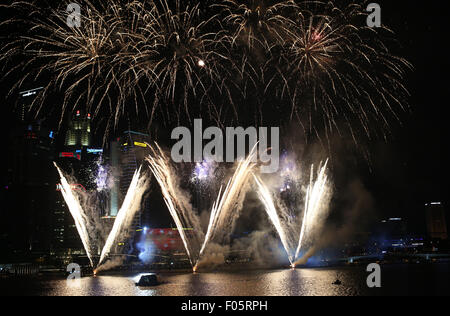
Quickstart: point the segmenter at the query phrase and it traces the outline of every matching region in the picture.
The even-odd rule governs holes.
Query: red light
[[[74,158],[74,153],[72,153],[64,152],[60,154],[61,157],[66,158]]]
[[[83,185],[79,184],[72,184],[71,187],[72,190],[77,191],[87,192],[86,188]]]
[[[25,136],[26,139],[37,139],[37,138],[36,134],[32,132],[28,132]]]

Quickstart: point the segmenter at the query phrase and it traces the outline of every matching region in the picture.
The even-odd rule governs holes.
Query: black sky
[[[399,214],[406,217],[420,219],[426,202],[434,200],[446,202],[448,210],[448,188],[449,162],[448,139],[450,131],[447,109],[449,102],[449,56],[447,48],[449,39],[446,1],[422,1],[392,0],[379,2],[382,6],[384,22],[394,30],[403,46],[403,55],[413,63],[415,69],[410,77],[409,88],[412,94],[410,102],[412,112],[403,118],[403,126],[394,130],[393,139],[387,144],[381,142],[372,146],[373,173],[367,175],[368,188],[374,194],[378,208],[390,215]]]

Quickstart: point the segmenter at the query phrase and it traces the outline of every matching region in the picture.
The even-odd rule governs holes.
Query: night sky
[[[412,74],[409,86],[412,95],[410,103],[412,113],[404,117],[403,126],[394,130],[393,139],[388,144],[382,143],[376,144],[372,147],[374,164],[373,173],[367,176],[368,187],[374,193],[379,208],[394,216],[396,211],[402,216],[413,218],[412,214],[421,214],[425,203],[436,200],[445,202],[448,210],[448,186],[447,182],[449,171],[448,137],[450,130],[446,108],[449,100],[448,78],[449,62],[447,46],[448,36],[448,19],[445,18],[446,8],[443,1],[385,1],[381,2],[386,23],[393,28],[402,44],[405,56],[413,63],[415,70]],[[419,215],[416,219],[423,218]]]
[[[403,126],[394,126],[392,136],[387,143],[383,141],[374,141],[370,144],[371,162],[370,166],[363,158],[358,164],[358,173],[368,190],[373,196],[378,216],[405,216],[415,225],[424,221],[424,203],[431,201],[443,201],[448,209],[448,184],[449,174],[448,135],[450,135],[450,126],[446,109],[448,105],[449,83],[448,75],[450,59],[446,48],[448,41],[448,13],[442,1],[435,0],[431,1],[387,0],[378,2],[382,8],[383,23],[388,25],[395,31],[402,46],[400,53],[411,61],[415,68],[409,77],[408,87],[412,94],[410,101],[411,111],[402,117]],[[12,122],[12,104],[8,103],[2,98],[0,111],[1,127],[1,135],[8,135]],[[0,95],[4,96],[7,92],[6,83],[2,82]],[[4,181],[4,167],[0,181]],[[9,151],[7,147],[1,151]],[[103,133],[98,133],[101,138]]]

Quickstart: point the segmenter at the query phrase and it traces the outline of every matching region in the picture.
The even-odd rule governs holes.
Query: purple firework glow
[[[203,162],[199,163],[196,164],[193,174],[192,182],[197,182],[197,181],[201,182],[206,181],[212,177],[214,172],[214,170],[213,163],[205,160]]]
[[[106,167],[101,165],[98,161],[97,166],[98,164],[98,170],[97,175],[95,180],[96,182],[97,187],[97,191],[99,192],[103,191],[108,188],[108,171]]]

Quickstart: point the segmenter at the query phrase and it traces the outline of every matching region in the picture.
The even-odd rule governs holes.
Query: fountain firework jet
[[[96,271],[100,269],[102,264],[111,251],[112,247],[119,236],[124,230],[124,228],[129,226],[136,213],[139,209],[140,204],[143,194],[143,190],[146,190],[147,185],[145,179],[141,175],[141,171],[142,167],[140,167],[135,173],[121,208],[119,211],[114,223],[113,227],[110,233],[103,249],[100,257],[99,266]]]
[[[60,169],[55,162],[54,164],[60,176],[61,182],[61,191],[64,198],[68,206],[70,212],[75,222],[76,227],[79,235],[83,244],[84,248],[89,259],[92,267],[93,267],[93,263],[91,249],[91,244],[87,226],[88,221],[87,216],[82,208],[78,199],[73,193],[72,189],[70,185]]]
[[[254,176],[255,181],[258,187],[257,193],[261,201],[264,205],[269,218],[276,229],[280,237],[282,243],[288,256],[291,266],[293,263],[293,257],[289,245],[286,233],[282,225],[278,214],[271,194],[268,189],[263,183],[261,179],[255,175]]]
[[[198,246],[200,245],[199,236],[202,232],[199,219],[193,211],[188,199],[178,186],[175,172],[170,166],[168,159],[158,144],[155,144],[156,149],[151,146],[150,147],[152,154],[145,159],[149,162],[152,172],[159,184],[166,204],[178,230],[183,243],[192,266],[197,258],[193,257],[198,255]],[[194,236],[190,236],[195,239],[191,242],[186,233],[185,228],[193,228],[195,232]]]
[[[299,242],[295,256],[297,259],[302,249],[305,234],[311,230],[313,226],[318,225],[319,217],[328,209],[327,196],[326,192],[328,181],[327,171],[328,159],[324,165],[319,166],[319,172],[316,179],[314,181],[314,164],[311,168],[310,184],[307,189],[305,204],[304,216],[302,224],[302,228],[300,234]]]
[[[229,182],[225,190],[220,189],[217,201],[213,205],[207,232],[203,245],[201,249],[199,259],[201,258],[209,242],[213,238],[219,227],[223,226],[226,221],[230,221],[233,218],[230,213],[236,208],[238,203],[242,200],[242,189],[247,182],[256,164],[254,162],[256,155],[256,145],[247,158],[239,163],[237,168],[232,178]],[[194,267],[194,271],[198,270],[199,260]]]

